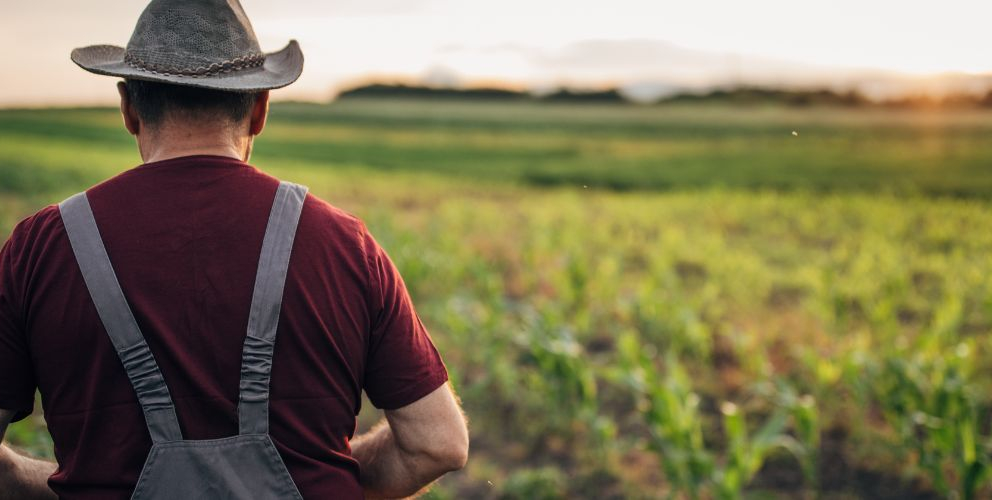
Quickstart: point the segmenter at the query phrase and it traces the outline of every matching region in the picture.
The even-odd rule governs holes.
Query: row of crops
[[[308,185],[314,193],[362,217],[398,265],[439,348],[471,420],[472,452],[467,470],[448,476],[429,494],[436,498],[992,498],[992,231],[992,204],[987,197],[988,115],[944,113],[912,115],[819,110],[649,109],[591,107],[517,107],[490,104],[352,103],[274,106],[273,121],[257,146],[256,164],[279,177]],[[132,139],[122,132],[115,110],[0,111],[0,228],[6,232],[20,217],[137,163]],[[7,432],[13,443],[40,455],[52,454],[40,412]],[[637,187],[633,192],[607,192],[603,186]],[[874,185],[910,185],[875,194]]]
[[[989,329],[992,324],[992,234],[978,229],[992,224],[992,214],[984,203],[859,196],[708,193],[637,196],[566,192],[536,197],[454,199],[407,210],[405,217],[373,216],[373,228],[398,263],[454,375],[473,423],[473,435],[484,456],[453,491],[489,481],[506,496],[667,497],[739,498],[744,492],[769,491],[790,496],[818,492],[860,496],[977,498],[992,493],[991,466]]]

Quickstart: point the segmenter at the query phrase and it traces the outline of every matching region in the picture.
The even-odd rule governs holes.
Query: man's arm
[[[27,499],[57,499],[57,495],[47,486],[47,481],[57,468],[55,463],[28,458],[17,454],[8,447],[2,444],[6,429],[14,416],[14,411],[0,409],[0,500]]]
[[[386,420],[352,441],[352,455],[361,465],[361,482],[368,498],[399,498],[413,495],[444,474],[464,467],[468,456],[469,439],[465,418],[448,384],[444,384],[430,394],[411,404],[398,409],[384,411]]]

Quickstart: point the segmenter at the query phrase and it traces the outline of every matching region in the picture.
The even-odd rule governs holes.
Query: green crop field
[[[585,105],[356,99],[327,105],[275,104],[268,130],[257,141],[253,164],[281,178],[307,184],[314,193],[363,218],[397,264],[445,360],[471,421],[472,453],[467,469],[444,478],[431,494],[435,498],[991,498],[992,486],[992,112],[928,111]],[[114,109],[0,110],[0,230],[8,232],[20,218],[140,162],[131,139],[124,133]],[[8,431],[13,444],[41,455],[51,454],[40,410]],[[377,416],[366,407],[359,421],[366,428]]]

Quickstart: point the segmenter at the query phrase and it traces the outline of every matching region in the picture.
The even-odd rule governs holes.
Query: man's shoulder
[[[19,221],[14,227],[9,236],[8,242],[22,246],[40,238],[42,238],[56,230],[62,230],[64,226],[62,224],[61,216],[59,212],[58,204],[51,204],[43,208]]]
[[[4,243],[0,257],[11,273],[15,271],[23,276],[28,276],[44,256],[53,252],[57,253],[62,246],[65,235],[64,229],[57,205],[53,204],[45,207],[17,223]]]
[[[349,225],[363,225],[362,221],[355,215],[347,211],[336,206],[311,192],[308,192],[305,207],[311,211],[317,216],[324,220]]]
[[[300,223],[302,230],[308,233],[316,233],[325,237],[331,236],[341,240],[363,245],[367,237],[367,230],[365,224],[359,217],[336,206],[309,192],[304,208]]]
[[[368,293],[367,287],[370,277],[369,258],[373,251],[370,247],[371,237],[363,221],[358,217],[329,203],[311,192],[307,197],[296,234],[293,253],[303,258],[296,260],[297,264],[291,267],[297,270],[308,269],[308,273],[318,270],[317,274],[324,276],[333,276],[332,281],[336,283],[356,283]]]

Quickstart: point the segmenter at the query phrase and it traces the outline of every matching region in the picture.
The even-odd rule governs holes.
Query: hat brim
[[[85,70],[96,74],[211,89],[238,92],[250,92],[274,89],[287,86],[298,79],[303,70],[303,54],[296,40],[291,40],[283,49],[265,55],[265,61],[262,66],[208,76],[187,76],[155,73],[132,66],[124,61],[125,49],[121,47],[108,45],[97,45],[74,49],[71,54],[72,61]]]

